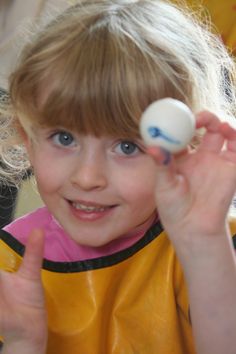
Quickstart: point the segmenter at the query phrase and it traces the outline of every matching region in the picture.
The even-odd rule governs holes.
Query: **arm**
[[[206,245],[195,249],[189,256],[185,255],[181,255],[181,259],[183,266],[188,288],[190,303],[190,310],[194,335],[196,342],[196,346],[200,354],[210,352],[216,354],[221,353],[234,354],[236,346],[235,340],[236,318],[235,302],[236,296],[236,274],[235,255],[232,250],[231,243],[226,234],[221,233],[220,240],[209,242],[209,246]],[[194,257],[190,260],[190,256]],[[206,247],[211,249],[206,250]]]
[[[150,149],[150,153],[157,162],[157,179],[156,196],[159,214],[163,224],[174,246],[183,268],[188,288],[191,317],[197,353],[202,354],[220,354],[224,353],[231,354],[235,353],[236,344],[235,340],[236,318],[236,309],[235,305],[236,293],[236,267],[235,256],[226,220],[228,209],[236,188],[236,132],[226,124],[221,123],[212,113],[202,112],[198,117],[198,127],[206,127],[206,133],[196,152],[192,153],[187,151],[176,157],[172,157],[169,165],[160,165],[164,155],[157,149]],[[226,149],[223,153],[222,148],[225,141],[227,142]]]
[[[42,231],[36,230],[30,234],[22,264],[17,273],[0,272],[0,332],[4,339],[2,354],[44,354],[46,350],[47,335],[46,314],[44,300],[44,296],[41,281],[41,269],[43,249],[43,235]]]

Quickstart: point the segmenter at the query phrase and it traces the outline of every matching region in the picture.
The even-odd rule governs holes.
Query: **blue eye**
[[[52,135],[52,139],[55,144],[58,145],[65,147],[71,146],[75,144],[75,140],[72,134],[68,132],[64,131],[60,131],[62,132],[57,132]]]
[[[130,141],[124,141],[120,142],[118,146],[119,150],[122,154],[129,155],[133,155],[139,151],[140,151],[139,147],[134,143]]]

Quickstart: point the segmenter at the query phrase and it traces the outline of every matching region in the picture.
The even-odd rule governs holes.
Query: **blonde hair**
[[[234,62],[217,36],[213,35],[197,17],[189,11],[183,3],[179,6],[164,0],[81,0],[54,19],[36,34],[32,38],[25,47],[16,69],[11,75],[9,89],[10,97],[8,119],[8,127],[17,133],[16,123],[19,118],[20,123],[29,134],[32,126],[60,126],[74,130],[80,133],[91,133],[97,136],[104,134],[132,137],[139,135],[138,124],[142,112],[152,101],[165,97],[172,97],[183,101],[195,112],[204,109],[212,110],[223,119],[228,119],[235,114],[235,69]],[[8,144],[6,137],[2,142],[2,146]],[[9,161],[9,155],[4,157],[4,161]],[[27,158],[22,165],[26,166]],[[16,146],[20,146],[17,140]]]

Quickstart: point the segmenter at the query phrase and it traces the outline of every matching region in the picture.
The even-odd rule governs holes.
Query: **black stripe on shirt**
[[[43,261],[43,269],[55,272],[66,273],[70,273],[87,271],[92,270],[99,269],[112,266],[117,264],[131,257],[151,242],[163,232],[163,228],[160,222],[158,222],[150,228],[140,240],[139,240],[133,245],[123,250],[117,252],[113,254],[91,259],[79,261],[67,262],[58,262],[45,259]],[[16,239],[9,233],[3,230],[0,230],[0,238],[18,254],[23,257],[25,246]]]

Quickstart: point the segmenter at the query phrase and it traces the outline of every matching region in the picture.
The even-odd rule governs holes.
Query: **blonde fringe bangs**
[[[23,124],[38,124],[42,126],[60,126],[77,131],[79,133],[102,135],[139,136],[138,122],[144,109],[152,102],[157,99],[168,96],[174,97],[192,105],[192,85],[191,78],[184,65],[178,58],[173,59],[173,53],[167,53],[167,48],[157,48],[158,38],[154,39],[147,31],[146,36],[138,38],[131,26],[127,8],[123,15],[123,25],[116,14],[121,15],[118,9],[110,9],[110,14],[107,18],[97,12],[94,16],[87,14],[86,23],[83,23],[83,15],[80,22],[73,12],[69,12],[70,20],[64,21],[68,27],[62,27],[61,22],[61,17],[40,34],[36,46],[27,48],[23,54],[21,67],[13,74],[11,81],[11,97]],[[140,25],[136,18],[131,18],[137,28],[137,33]],[[66,32],[66,36],[60,35]]]
[[[113,38],[109,39],[109,34],[104,34],[101,39],[94,42],[82,42],[80,47],[71,48],[68,54],[55,59],[50,65],[45,60],[45,68],[34,77],[24,74],[24,82],[19,84],[17,76],[13,79],[12,96],[18,106],[19,115],[27,117],[32,124],[38,124],[42,126],[61,126],[76,131],[81,134],[87,134],[104,135],[137,136],[139,120],[143,111],[152,101],[169,95],[183,100],[183,97],[162,74],[154,63],[152,59],[145,57],[130,41],[129,46],[129,53],[125,53],[113,43]],[[42,73],[47,73],[42,80]],[[19,85],[19,92],[16,90]]]

